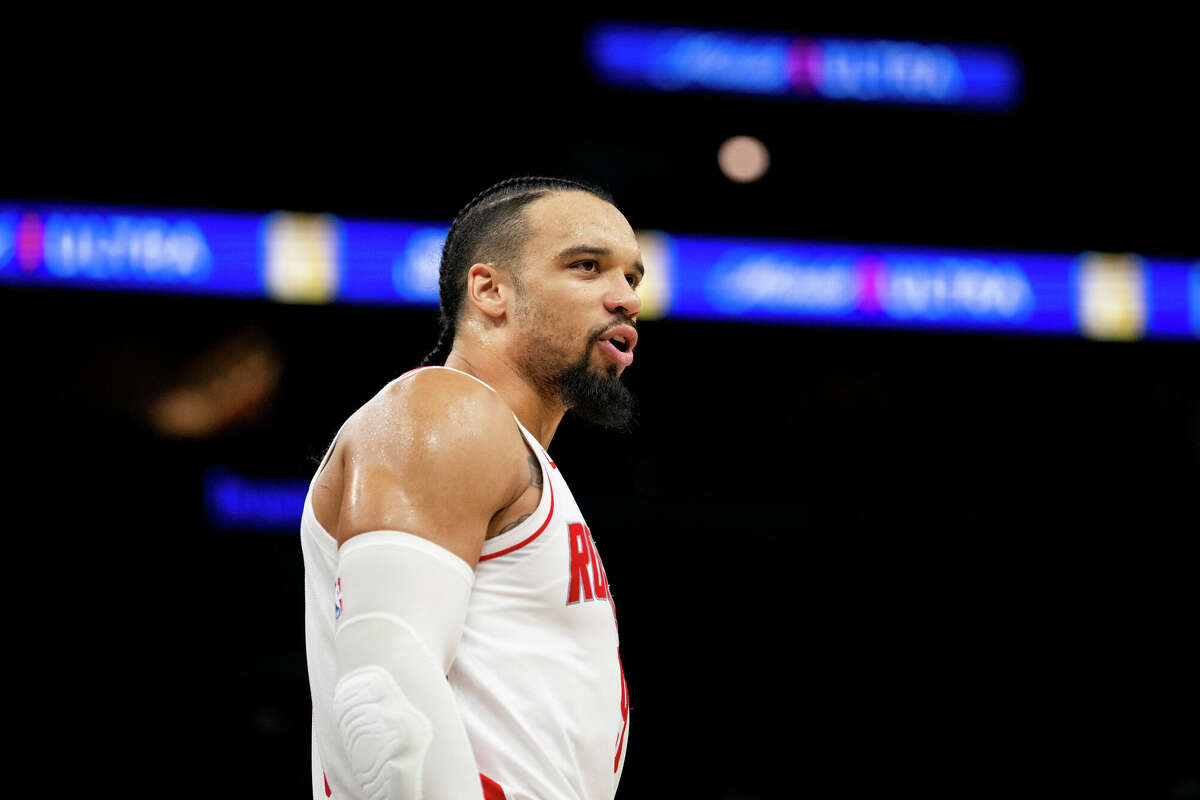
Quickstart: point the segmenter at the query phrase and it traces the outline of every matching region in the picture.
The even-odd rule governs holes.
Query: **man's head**
[[[634,290],[643,272],[635,234],[606,191],[583,183],[550,178],[520,178],[500,183],[477,196],[456,218],[443,249],[440,284],[443,329],[438,350],[446,339],[473,339],[520,371],[545,397],[557,397],[576,415],[602,425],[621,427],[628,423],[634,401],[618,377],[632,360],[640,302]]]

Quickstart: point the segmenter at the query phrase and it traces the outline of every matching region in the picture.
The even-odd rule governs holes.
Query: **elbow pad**
[[[335,640],[338,679],[332,705],[343,745],[363,795],[374,800],[483,798],[478,770],[446,676],[461,637],[474,574],[462,559],[432,542],[410,534],[393,531],[376,531],[353,536],[339,548],[338,578],[339,608]]]

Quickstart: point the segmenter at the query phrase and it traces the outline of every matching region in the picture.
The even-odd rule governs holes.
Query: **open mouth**
[[[599,340],[600,349],[612,360],[624,366],[629,366],[634,360],[634,350],[637,344],[638,336],[636,329],[630,324],[619,324],[607,330]]]

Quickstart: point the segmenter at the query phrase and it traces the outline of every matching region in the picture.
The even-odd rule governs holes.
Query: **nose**
[[[639,297],[632,286],[622,277],[620,287],[608,293],[605,298],[605,308],[611,313],[621,313],[626,316],[635,318],[640,311],[642,303]]]

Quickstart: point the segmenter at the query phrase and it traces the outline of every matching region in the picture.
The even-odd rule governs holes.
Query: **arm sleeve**
[[[478,768],[446,677],[462,634],[474,573],[462,559],[434,543],[411,534],[394,531],[375,531],[351,537],[338,551],[338,582],[341,606],[334,638],[338,677],[333,705],[340,736],[364,796],[375,800],[454,800],[483,797]]]

